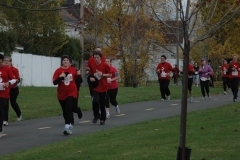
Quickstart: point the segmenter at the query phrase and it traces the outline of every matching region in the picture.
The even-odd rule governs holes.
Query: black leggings
[[[188,78],[188,90],[191,91],[192,91],[193,78]]]
[[[67,97],[65,100],[59,100],[59,102],[61,106],[63,113],[63,117],[65,121],[65,124],[70,124],[73,118],[72,109],[74,106],[74,99],[76,99],[72,96]]]
[[[92,99],[92,103],[93,109],[94,119],[99,119],[105,121],[106,119],[106,110],[105,106],[106,104],[106,100],[107,92],[97,92],[93,90],[92,93],[93,94],[92,97],[93,97]],[[101,115],[99,112],[99,107],[100,105]]]
[[[238,95],[239,80],[239,78],[229,78],[230,80],[231,89],[233,94],[233,99],[237,99]]]
[[[110,107],[109,100],[111,104],[116,107],[118,104],[117,100],[116,99],[118,91],[118,88],[114,88],[116,89],[109,89],[107,93],[106,102],[106,108],[109,108]]]
[[[11,105],[17,116],[18,117],[20,117],[21,113],[20,107],[19,106],[17,102],[16,101],[19,94],[19,88],[17,87],[13,88],[11,88],[10,91],[10,101]],[[6,106],[4,110],[4,121],[8,121],[9,105],[9,101],[8,101]]]
[[[205,92],[206,91],[208,97],[209,95],[209,80],[204,81],[200,80],[201,90],[203,97],[207,96],[206,95]]]
[[[170,80],[166,80],[160,79],[157,81],[159,81],[160,87],[161,97],[164,99],[166,99],[166,95],[169,96],[170,94],[169,86],[170,82]]]
[[[0,132],[2,132],[3,121],[4,117],[4,108],[7,106],[8,98],[0,98]]]
[[[227,89],[227,87],[230,88],[229,79],[228,77],[222,77],[223,85],[224,91],[228,90]]]

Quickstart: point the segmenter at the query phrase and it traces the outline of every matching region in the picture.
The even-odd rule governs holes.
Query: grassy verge
[[[17,101],[23,113],[23,120],[38,118],[56,116],[61,115],[62,113],[60,106],[57,100],[56,92],[57,88],[53,87],[20,87],[20,91],[19,96]],[[129,87],[119,87],[117,99],[120,105],[122,104],[143,101],[156,100],[160,100],[160,92],[158,86],[145,86],[143,87],[139,87],[135,88]],[[79,105],[83,111],[91,110],[91,99],[89,93],[88,87],[82,87],[80,90]],[[171,94],[171,99],[181,99],[181,86],[170,86]],[[193,87],[193,97],[197,97],[201,96],[200,87]],[[16,121],[16,115],[11,107],[10,108],[9,117],[9,121]],[[222,93],[222,88],[211,88],[210,91],[211,94],[217,94]]]
[[[64,141],[36,148],[1,157],[1,160],[10,160],[15,159],[22,160],[29,159],[33,160],[44,159],[54,160],[61,159],[106,160],[171,160],[176,159],[177,150],[179,138],[179,126],[180,116],[163,119],[157,119],[123,127],[119,127],[83,136],[75,136]],[[240,103],[233,103],[235,104],[227,105],[222,107],[189,113],[188,115],[187,132],[187,142],[186,146],[192,149],[191,160],[236,160],[240,159],[240,135]]]

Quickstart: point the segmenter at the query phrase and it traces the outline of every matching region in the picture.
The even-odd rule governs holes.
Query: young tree
[[[175,35],[177,40],[178,34],[182,32],[184,41],[183,45],[178,41],[179,47],[184,54],[183,67],[183,83],[182,92],[181,111],[180,134],[179,147],[183,148],[182,149],[182,159],[185,159],[186,125],[187,111],[187,95],[188,67],[190,51],[200,42],[205,40],[211,37],[220,29],[225,25],[239,13],[240,9],[238,3],[231,1],[233,3],[228,3],[224,0],[194,0],[196,1],[186,0],[187,1],[175,0],[167,1],[164,3],[159,2],[155,3],[146,0],[142,0],[142,2],[151,9],[154,17],[158,19],[159,23],[164,24],[169,31]],[[173,17],[177,11],[179,13],[179,17],[177,17],[177,20],[181,21],[181,25],[177,28],[179,32],[175,32],[176,26],[170,25],[166,22],[166,16],[161,16],[161,12],[168,13],[169,17]],[[222,11],[224,15],[218,19],[214,19],[214,17],[217,13],[216,9],[218,5],[224,5],[226,9]],[[164,7],[162,6],[167,4],[168,4],[168,7]],[[201,16],[206,17],[201,20]],[[200,32],[196,31],[203,30]]]

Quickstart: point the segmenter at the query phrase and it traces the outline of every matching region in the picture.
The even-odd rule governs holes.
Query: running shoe
[[[202,100],[205,100],[207,98],[203,97],[202,96]]]
[[[17,119],[17,121],[21,121],[22,119],[22,115],[20,115]]]
[[[71,129],[73,128],[72,125],[70,126],[65,126],[63,134],[65,135],[69,135],[72,134],[72,130]]]
[[[106,118],[109,119],[110,117],[110,113],[108,112],[106,112]]]
[[[8,126],[8,122],[7,121],[3,121],[3,125],[6,126]]]
[[[100,125],[104,125],[105,123],[105,121],[100,121]]]
[[[92,123],[97,123],[98,119],[94,118],[92,121]]]
[[[165,101],[164,97],[163,99],[162,97],[161,101]]]
[[[167,100],[170,100],[170,96],[171,95],[167,96]]]
[[[192,96],[191,98],[190,96],[189,102],[192,102],[193,100]]]
[[[120,109],[117,105],[116,109],[116,113],[119,114],[120,114]]]
[[[224,95],[227,95],[227,93],[228,92],[224,91]]]
[[[237,100],[235,99],[233,99],[233,102],[237,102]]]

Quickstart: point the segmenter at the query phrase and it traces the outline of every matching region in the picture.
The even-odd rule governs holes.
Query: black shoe
[[[82,112],[80,108],[81,107],[78,107],[77,114],[79,119],[83,118],[82,117]]]
[[[95,117],[92,121],[92,123],[97,123],[98,119],[95,119]]]
[[[104,125],[105,123],[105,121],[100,121],[100,125]]]

